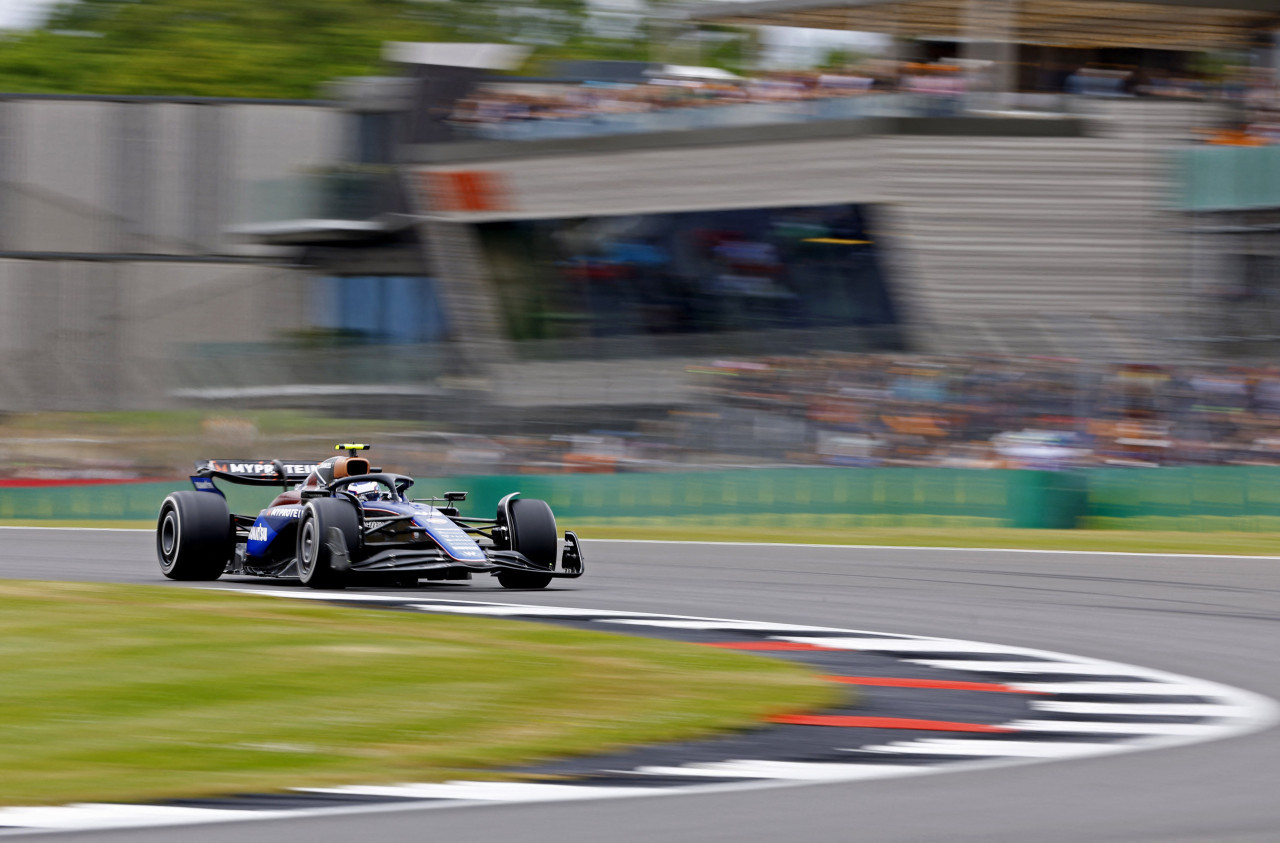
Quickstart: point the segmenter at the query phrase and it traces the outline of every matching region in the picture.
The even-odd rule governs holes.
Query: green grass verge
[[[439,780],[533,760],[651,742],[689,738],[746,726],[770,714],[819,707],[835,700],[839,691],[796,666],[777,660],[671,642],[505,621],[373,611],[210,591],[100,584],[0,581],[0,676],[0,804],[29,804],[162,798],[358,782]]]
[[[662,519],[631,519],[625,523],[587,520],[566,521],[560,525],[587,539],[666,540],[679,541],[720,541],[856,545],[955,547],[981,547],[1125,552],[1256,555],[1280,555],[1280,533],[1227,531],[1215,532],[1184,530],[1050,530],[1002,528],[890,528],[824,529],[799,525],[774,528],[752,525],[737,526],[678,524]],[[4,520],[0,526],[124,528],[154,529],[154,521],[88,521]]]
[[[1110,530],[1056,530],[997,528],[889,528],[831,529],[795,527],[772,529],[766,527],[674,526],[656,519],[650,524],[625,524],[585,521],[566,525],[585,538],[644,539],[857,545],[953,547],[974,547],[1161,553],[1280,555],[1280,533]]]

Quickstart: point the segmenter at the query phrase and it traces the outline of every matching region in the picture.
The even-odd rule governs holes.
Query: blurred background
[[[369,437],[389,468],[434,478],[527,474],[564,498],[627,507],[621,474],[681,474],[633,484],[654,516],[688,504],[694,473],[752,471],[749,491],[712,493],[727,514],[746,498],[767,512],[773,484],[789,476],[839,514],[842,495],[902,469],[879,494],[903,512],[1016,521],[1020,516],[967,509],[980,494],[944,469],[1023,469],[1055,472],[1052,488],[1121,489],[1109,501],[1147,500],[1146,515],[1210,511],[1258,526],[1280,497],[1280,341],[1280,100],[1277,95],[1280,0],[929,0],[774,0],[689,3],[672,0],[77,0],[6,0],[0,17],[0,484],[20,490],[183,477],[197,457],[323,457],[338,438]],[[62,503],[1,495],[0,517],[55,517]],[[1174,468],[1158,482],[1131,479],[1134,468]]]

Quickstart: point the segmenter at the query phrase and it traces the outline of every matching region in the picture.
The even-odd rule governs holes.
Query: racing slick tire
[[[346,571],[350,554],[359,544],[359,519],[355,507],[347,501],[334,498],[320,498],[307,503],[298,527],[296,565],[299,578],[303,584],[315,589],[339,589],[345,587]],[[332,530],[336,530],[343,546],[335,548]]]
[[[550,570],[554,568],[558,549],[555,519],[551,509],[545,501],[534,499],[515,499],[510,502],[508,527],[511,549],[523,555],[536,565]],[[499,571],[496,576],[502,587],[512,589],[544,589],[552,580],[552,575],[519,571]]]
[[[170,494],[163,502],[157,522],[156,539],[157,554],[162,574],[169,579],[188,581],[215,580],[221,576],[235,552],[235,537],[230,513],[225,499],[213,493],[196,491],[181,491]]]

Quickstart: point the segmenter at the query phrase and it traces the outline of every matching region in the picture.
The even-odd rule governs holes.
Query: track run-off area
[[[806,658],[816,669],[860,682],[863,710],[838,714],[890,719],[894,705],[912,720],[975,725],[974,731],[913,731],[901,722],[777,724],[791,751],[770,744],[754,757],[733,746],[718,760],[698,746],[685,759],[671,754],[605,759],[597,794],[647,798],[583,798],[424,791],[419,805],[407,798],[294,817],[265,811],[240,822],[75,832],[77,840],[348,840],[360,837],[383,840],[778,840],[1274,840],[1280,821],[1273,783],[1280,779],[1280,739],[1270,698],[1280,697],[1280,659],[1273,644],[1280,613],[1280,558],[889,548],[588,541],[589,575],[539,592],[508,592],[485,580],[400,591],[350,589],[338,599],[420,604],[420,609],[584,624]],[[150,532],[13,529],[1,530],[0,578],[161,583]],[[318,593],[285,585],[231,579],[211,585],[316,598]],[[797,744],[793,736],[804,730],[828,736],[824,747]],[[443,803],[468,805],[463,810],[434,810]],[[547,770],[582,777],[584,769]],[[849,761],[820,754],[844,750]]]

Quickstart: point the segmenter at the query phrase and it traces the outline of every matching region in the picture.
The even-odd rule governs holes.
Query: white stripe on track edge
[[[962,670],[978,673],[1009,674],[1055,674],[1085,676],[1089,675],[1104,676],[1125,676],[1130,677],[1144,673],[1145,668],[1136,672],[1133,667],[1117,663],[1103,664],[1088,664],[1073,662],[1038,662],[1026,661],[1004,662],[913,658],[904,660],[915,664],[952,670]]]
[[[1043,682],[1014,682],[1003,683],[1008,686],[1023,692],[1061,695],[1098,694],[1126,696],[1196,696],[1200,689],[1194,685],[1179,686],[1169,683],[1147,682],[1065,682],[1061,683]]]
[[[1017,720],[1005,725],[1020,733],[1038,732],[1049,734],[1091,734],[1095,735],[1120,734],[1138,736],[1205,736],[1210,739],[1218,732],[1218,726],[1211,724],[1162,723],[1132,723],[1088,721],[1038,720]]]
[[[1173,553],[1154,551],[1123,551],[1044,549],[997,547],[908,546],[898,545],[836,544],[777,542],[751,542],[639,539],[586,538],[580,537],[581,541],[593,543],[646,544],[663,544],[742,547],[785,547],[831,549],[941,551],[1001,553],[1067,554],[1082,555],[1187,558],[1272,560],[1280,559],[1280,555],[1241,554]],[[0,525],[0,530],[91,531],[155,533],[153,528],[41,526],[25,525]]]
[[[107,803],[77,803],[64,806],[0,808],[0,833],[5,832],[4,824],[23,829],[71,830],[101,829],[214,823],[256,818],[269,819],[295,815],[288,811],[263,811],[251,812],[243,810]]]
[[[1123,744],[1073,743],[1055,742],[1011,741],[985,739],[921,739],[913,741],[904,741],[881,745],[871,745],[849,750],[855,752],[902,754],[952,755],[957,756],[1057,759],[1126,751],[1127,747]]]
[[[298,792],[323,794],[473,801],[508,802],[532,802],[607,798],[641,795],[648,789],[629,787],[596,787],[586,788],[565,784],[493,781],[461,781],[436,784],[425,783],[377,786],[344,786],[329,788],[296,788]]]
[[[916,766],[744,760],[618,771],[643,776],[741,778],[740,782],[662,787],[619,787],[564,784],[459,781],[440,784],[359,785],[302,792],[366,795],[405,796],[433,801],[275,811],[189,808],[149,805],[72,805],[48,808],[26,807],[0,808],[0,826],[17,826],[14,831],[112,828],[387,812],[501,803],[683,795],[781,787],[974,770],[1192,744],[1256,731],[1280,721],[1280,709],[1272,700],[1249,691],[1163,671],[1043,650],[960,640],[872,633],[880,638],[809,639],[822,647],[838,641],[853,649],[868,649],[868,644],[882,650],[1011,654],[1036,657],[1040,662],[1014,662],[1036,673],[1056,665],[1065,675],[1091,669],[1102,675],[1135,677],[1150,682],[1154,689],[1164,684],[1177,686],[1180,694],[1223,702],[1191,705],[1183,704],[1074,703],[1033,700],[1038,709],[1070,713],[1150,714],[1156,711],[1218,718],[1208,723],[1179,724],[1025,720],[1002,725],[1029,733],[1119,735],[1126,737],[1111,743],[1034,743],[991,739],[943,739],[900,742],[874,747],[881,757],[896,753],[987,757],[978,760]],[[238,593],[337,602],[394,602],[428,611],[499,614],[506,617],[553,618],[579,617],[615,624],[622,616],[679,622],[713,623],[726,630],[778,632],[778,624],[651,613],[553,607],[429,597],[341,594],[217,587]],[[782,625],[793,631],[868,633],[860,630]],[[983,663],[958,660],[960,669],[980,668]],[[774,640],[802,640],[795,636],[771,635]]]
[[[901,653],[972,653],[984,655],[1037,655],[1040,651],[1026,648],[955,639],[926,637],[900,638],[856,638],[785,636],[773,636],[788,642],[818,646],[833,649],[845,649],[855,651]]]
[[[1080,702],[1030,700],[1029,704],[1033,709],[1054,713],[1123,716],[1179,716],[1213,718],[1231,718],[1248,717],[1250,713],[1249,707],[1229,704],[1138,703],[1118,702]]]
[[[768,779],[796,782],[840,781],[849,782],[861,780],[924,774],[929,768],[918,766],[863,765],[833,762],[802,762],[751,760],[731,760],[727,761],[697,763],[684,766],[649,766],[627,771],[614,771],[619,773],[666,777],[683,776],[700,776],[725,778]]]
[[[635,539],[583,538],[583,542],[600,543],[660,544],[744,547],[789,547],[831,549],[891,550],[1024,553],[1151,557],[1276,560],[1280,555],[1212,554],[1123,551],[1046,549],[995,547],[908,546],[900,545],[833,544],[777,542],[753,542]]]

